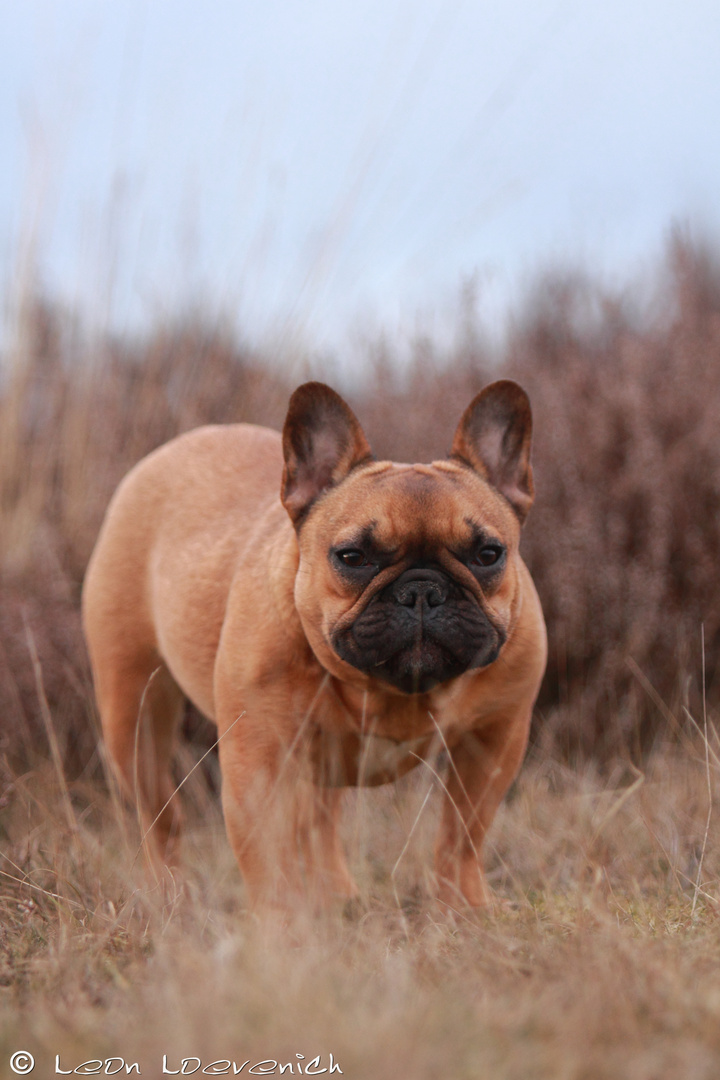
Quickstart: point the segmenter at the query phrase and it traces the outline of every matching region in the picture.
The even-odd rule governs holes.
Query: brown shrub
[[[617,305],[606,303],[597,332],[585,336],[573,331],[572,298],[550,296],[535,323],[514,337],[507,368],[529,387],[537,418],[537,467],[540,496],[528,529],[526,552],[541,591],[552,635],[552,656],[543,700],[561,706],[552,721],[568,745],[606,754],[623,742],[646,747],[672,716],[681,724],[684,704],[700,716],[703,627],[707,686],[717,702],[717,658],[720,641],[720,593],[716,580],[720,535],[720,274],[713,263],[677,237],[672,245],[666,310],[653,326],[639,331]]]
[[[447,452],[457,420],[471,397],[492,377],[514,376],[530,391],[536,419],[535,465],[538,496],[523,542],[546,611],[551,657],[535,733],[541,745],[570,755],[642,753],[659,734],[687,723],[682,705],[700,711],[703,627],[708,700],[713,707],[719,699],[720,591],[716,581],[720,549],[720,272],[711,256],[676,234],[658,288],[656,309],[640,318],[627,303],[577,275],[547,275],[516,321],[500,358],[490,354],[473,319],[471,292],[465,294],[456,342],[448,348],[422,337],[413,342],[411,362],[400,369],[392,342],[369,345],[364,379],[348,393],[378,454],[403,460],[432,458]],[[93,760],[92,702],[77,614],[83,571],[111,491],[128,468],[154,446],[199,423],[247,420],[279,426],[292,385],[323,371],[306,363],[301,374],[236,341],[222,328],[191,324],[159,329],[146,340],[88,342],[74,318],[45,302],[33,301],[21,311],[0,388],[0,702],[5,750],[21,759],[45,739],[40,704],[45,694],[73,771]],[[41,678],[31,662],[31,640],[38,650]]]
[[[120,479],[137,460],[171,437],[200,424],[244,420],[279,426],[292,385],[291,376],[233,341],[222,329],[191,325],[160,329],[147,340],[137,342],[108,340],[90,346],[68,314],[43,301],[33,301],[21,312],[14,345],[5,359],[5,378],[0,391],[0,706],[3,718],[0,748],[18,761],[32,761],[32,748],[48,749],[41,711],[45,697],[70,769],[75,772],[94,760],[96,742],[92,720],[92,696],[79,615],[81,580],[109,498]],[[32,663],[33,645],[40,660],[40,678]]]

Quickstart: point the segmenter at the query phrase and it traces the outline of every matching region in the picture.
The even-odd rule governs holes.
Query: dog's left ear
[[[291,397],[282,435],[285,462],[281,490],[281,500],[293,522],[298,526],[312,505],[322,493],[341,482],[356,465],[373,459],[370,447],[357,419],[350,408],[336,392],[323,383],[310,382],[300,386]]]
[[[460,460],[478,472],[509,501],[521,523],[525,520],[534,498],[534,487],[530,460],[532,425],[531,407],[527,394],[518,384],[510,380],[500,380],[489,385],[475,397],[464,413],[456,431],[450,456]]]

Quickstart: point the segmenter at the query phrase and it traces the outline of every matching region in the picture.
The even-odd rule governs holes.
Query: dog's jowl
[[[524,755],[532,710],[547,657],[545,630],[538,597],[518,550],[521,527],[533,500],[530,405],[524,391],[512,381],[492,383],[473,400],[460,420],[448,458],[425,466],[375,460],[359,423],[345,402],[323,383],[306,383],[293,394],[282,434],[250,425],[203,427],[170,442],[141,461],[123,481],[111,503],[89,567],[83,597],[84,621],[107,752],[123,788],[140,809],[155,859],[171,859],[180,824],[180,808],[170,771],[173,741],[185,696],[217,724],[225,820],[251,904],[290,906],[303,894],[314,904],[356,894],[336,830],[344,786],[388,783],[443,750],[448,760],[435,862],[437,897],[447,905],[482,905],[490,899],[481,864],[483,839]]]

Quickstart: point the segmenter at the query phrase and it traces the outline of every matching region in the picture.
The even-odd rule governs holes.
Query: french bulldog
[[[388,783],[423,763],[431,770],[440,750],[447,761],[435,861],[436,899],[451,907],[491,903],[481,859],[484,838],[525,753],[532,711],[546,663],[546,634],[539,598],[518,550],[521,528],[533,501],[530,404],[520,385],[504,379],[488,386],[470,403],[459,423],[448,458],[427,465],[375,460],[357,418],[339,395],[323,383],[307,382],[293,393],[282,433],[247,424],[202,427],[176,438],[147,456],[126,476],[112,499],[88,568],[83,595],[84,624],[107,754],[126,794],[138,805],[153,859],[172,860],[181,821],[180,799],[170,772],[173,744],[186,697],[217,726],[224,817],[251,907],[290,907],[304,897],[320,904],[357,895],[337,832],[344,787]]]

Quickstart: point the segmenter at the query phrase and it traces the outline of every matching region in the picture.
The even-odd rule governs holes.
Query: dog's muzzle
[[[407,693],[424,693],[472,668],[484,667],[498,656],[503,638],[471,594],[446,574],[432,567],[411,567],[372,598],[353,624],[339,632],[333,646],[340,657],[360,670]]]

